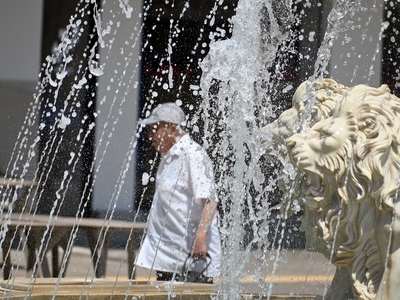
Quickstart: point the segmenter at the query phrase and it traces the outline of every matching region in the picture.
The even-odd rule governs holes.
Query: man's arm
[[[196,259],[206,260],[207,246],[206,241],[208,232],[210,228],[212,222],[217,211],[217,201],[211,201],[208,199],[202,199],[203,205],[203,209],[200,222],[194,241],[193,240],[192,253],[193,257],[198,258]]]

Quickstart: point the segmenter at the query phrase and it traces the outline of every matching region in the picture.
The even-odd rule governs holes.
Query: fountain
[[[62,298],[101,298],[162,299],[179,297],[183,299],[289,299],[293,298],[316,299],[315,295],[308,296],[297,293],[282,296],[275,293],[273,278],[279,266],[288,260],[287,250],[282,248],[285,236],[293,234],[299,228],[286,226],[291,215],[298,216],[304,211],[303,222],[308,249],[321,253],[337,266],[335,278],[331,287],[327,279],[320,294],[323,299],[338,299],[338,290],[345,297],[383,297],[392,277],[385,270],[396,270],[382,267],[374,274],[365,273],[366,281],[357,277],[348,286],[353,269],[363,265],[348,264],[341,261],[340,243],[346,238],[339,229],[353,230],[346,220],[330,224],[332,232],[322,227],[323,236],[315,229],[318,201],[309,197],[304,205],[301,201],[299,185],[308,182],[321,187],[313,174],[308,179],[297,172],[296,168],[308,170],[298,161],[297,146],[299,136],[295,135],[287,141],[292,165],[285,147],[285,139],[295,134],[305,134],[313,124],[335,116],[335,103],[345,103],[349,88],[322,77],[340,78],[345,85],[354,86],[361,82],[372,85],[379,70],[375,62],[380,60],[379,41],[391,26],[391,22],[382,22],[376,33],[372,28],[374,16],[385,10],[385,19],[395,21],[396,3],[390,2],[384,10],[383,3],[339,0],[330,7],[323,1],[276,1],[239,0],[232,22],[234,28],[217,28],[209,35],[210,45],[201,44],[204,28],[200,30],[198,42],[192,52],[209,47],[208,53],[201,61],[202,77],[194,78],[189,90],[202,103],[185,103],[183,87],[190,74],[177,70],[171,60],[177,37],[185,32],[179,26],[192,3],[186,1],[176,19],[170,21],[167,55],[157,61],[157,75],[147,91],[147,101],[139,108],[144,116],[159,102],[160,95],[171,97],[188,113],[187,129],[200,139],[215,163],[221,206],[221,229],[224,251],[220,277],[214,287],[184,283],[170,283],[163,285],[148,281],[98,279],[93,277],[70,279],[62,278],[76,235],[89,204],[87,195],[92,193],[96,180],[102,171],[101,164],[128,99],[122,90],[140,86],[126,71],[132,68],[138,70],[141,58],[135,61],[127,49],[122,47],[123,60],[115,63],[109,53],[121,23],[102,19],[102,11],[97,1],[81,0],[58,46],[43,67],[42,77],[8,171],[12,176],[17,173],[24,179],[36,157],[51,168],[60,166],[56,159],[67,130],[83,105],[76,98],[77,91],[86,88],[87,79],[102,78],[107,67],[116,70],[104,90],[106,95],[99,104],[109,103],[109,109],[97,108],[82,117],[82,130],[72,131],[73,138],[80,142],[69,156],[59,182],[55,182],[54,199],[48,213],[56,218],[74,182],[72,178],[83,159],[83,145],[97,129],[101,138],[87,167],[91,175],[83,181],[84,192],[79,200],[74,226],[69,237],[58,278],[41,280],[37,272],[43,256],[39,255],[29,279],[12,277],[1,285],[4,297],[9,299]],[[141,128],[132,133],[120,170],[105,218],[105,231],[108,220],[112,219],[136,151]],[[94,17],[95,26],[89,34],[98,37],[85,47],[84,57],[88,64],[79,64],[77,72],[71,75],[68,68],[76,60],[68,51],[85,29],[83,17]],[[33,214],[41,202],[42,190],[31,189],[27,199],[34,199],[33,205],[23,204],[21,210]],[[14,202],[2,209],[3,224],[0,244],[4,244]],[[224,10],[227,4],[222,0],[214,3],[203,25],[213,26],[218,10]],[[258,284],[258,292],[249,295],[239,283],[246,274]],[[136,12],[127,0],[118,0],[118,13],[129,17]],[[138,42],[142,30],[152,31],[138,23],[126,43],[131,47]],[[35,150],[45,129],[53,136],[44,145],[47,155],[42,156]],[[54,127],[39,121],[39,132],[34,121],[41,111],[54,117]],[[52,181],[46,172],[34,172],[34,180],[40,186]],[[255,257],[260,262],[251,273],[244,274],[244,263]],[[295,93],[293,109],[283,113],[288,107],[287,101],[299,82],[308,79]],[[48,223],[41,244],[41,250],[51,238],[53,228]],[[315,29],[312,22],[315,11],[321,11],[321,28]],[[147,1],[139,14],[145,20],[154,1]],[[144,191],[151,182],[152,174],[143,173],[141,185]],[[145,201],[143,196],[137,204],[134,221],[141,217],[140,210]],[[99,114],[107,117],[103,129],[95,124]],[[143,42],[143,53],[151,52],[153,45]],[[356,38],[350,31],[360,32],[361,44],[356,46]],[[147,160],[150,169],[155,169],[156,158]],[[382,223],[390,224],[389,213],[382,217]],[[39,136],[29,145],[30,137],[38,132]],[[389,39],[395,44],[396,27]],[[386,266],[391,259],[379,261],[380,266]],[[165,4],[173,8],[176,2],[167,0]],[[265,279],[265,271],[273,275],[269,281]],[[19,269],[17,258],[13,263],[13,269]],[[27,156],[17,149],[29,149]],[[158,18],[166,17],[161,8]],[[381,240],[390,239],[385,231]],[[181,82],[174,77],[176,72],[180,74]],[[29,235],[30,228],[28,223],[24,231]],[[332,174],[325,170],[323,179]],[[66,95],[59,103],[58,95]],[[99,48],[107,50],[100,55]],[[118,110],[117,117],[110,113]],[[72,288],[77,294],[71,295]]]

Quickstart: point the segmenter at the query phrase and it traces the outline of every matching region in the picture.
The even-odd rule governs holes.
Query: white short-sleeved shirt
[[[191,139],[187,133],[162,157],[156,179],[156,188],[153,203],[148,222],[147,233],[135,264],[145,268],[168,272],[181,272],[184,262],[191,250],[192,245],[200,220],[203,208],[202,198],[206,198],[212,201],[217,201],[214,183],[214,179],[211,161],[202,147]],[[207,235],[207,249],[212,259],[212,263],[205,272],[205,276],[219,276],[221,245],[217,222],[215,217]],[[202,261],[202,265],[196,266],[194,270],[199,271],[205,266]]]

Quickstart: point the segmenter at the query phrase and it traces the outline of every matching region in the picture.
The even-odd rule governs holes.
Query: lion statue
[[[313,82],[305,81],[296,89],[292,101],[292,107],[281,114],[278,119],[262,128],[260,133],[261,143],[265,152],[264,159],[280,160],[286,162],[288,154],[286,149],[285,140],[301,129],[310,127],[317,122],[324,120],[332,116],[337,102],[347,93],[348,87],[344,86],[329,78],[323,78]],[[332,251],[329,247],[323,240],[318,238],[318,231],[310,215],[308,206],[302,201],[298,201],[302,196],[302,187],[308,180],[302,172],[297,172],[294,189],[291,186],[290,179],[284,177],[278,181],[279,188],[287,197],[283,202],[288,201],[281,205],[282,209],[288,208],[287,202],[292,203],[296,202],[300,204],[300,208],[303,212],[301,230],[305,232],[306,240],[306,249],[309,251],[314,251],[322,254],[329,259]],[[333,299],[345,299],[353,297],[350,275],[345,267],[337,267],[334,279],[334,282],[341,281],[338,285],[333,284],[327,293],[338,297]],[[286,215],[287,211],[282,211],[282,215]],[[337,291],[334,286],[338,286]]]
[[[325,299],[346,299],[354,297],[358,299],[398,299],[400,292],[398,281],[400,277],[400,209],[399,201],[400,159],[400,99],[391,94],[386,84],[376,89],[364,85],[358,85],[352,88],[343,89],[334,97],[335,107],[324,115],[315,113],[308,122],[310,128],[304,132],[293,134],[285,140],[291,163],[306,176],[302,189],[302,197],[306,211],[306,228],[312,228],[320,243],[322,252],[338,269],[334,279]],[[347,290],[349,286],[352,291],[352,296]],[[322,103],[317,103],[319,109]]]
[[[266,159],[272,159],[276,160],[277,156],[280,160],[286,161],[287,153],[285,142],[286,139],[294,134],[301,128],[311,127],[315,123],[332,116],[337,101],[343,97],[349,89],[346,86],[339,84],[331,78],[325,78],[312,82],[305,81],[295,91],[292,101],[292,107],[281,114],[277,120],[261,128],[261,144],[265,152]],[[308,223],[308,207],[301,204],[301,208],[304,212],[301,228],[305,233],[306,237],[306,249],[310,251],[314,251],[322,253],[326,256],[332,251],[326,249],[326,245],[317,238],[317,233],[314,227]],[[292,201],[301,197],[301,186],[307,179],[298,171],[295,189],[290,191],[290,182],[284,179],[277,182],[279,187],[285,195],[291,195],[286,201]],[[282,205],[283,209],[287,205]],[[284,216],[287,213],[283,212]]]

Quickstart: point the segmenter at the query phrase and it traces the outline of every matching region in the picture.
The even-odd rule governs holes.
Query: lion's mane
[[[375,89],[361,84],[350,89],[333,81],[327,78],[313,82],[305,82],[298,87],[293,97],[293,106],[288,112],[290,117],[282,117],[262,128],[261,132],[263,137],[262,144],[266,149],[266,154],[282,157],[286,157],[286,149],[282,148],[285,139],[294,134],[301,128],[310,127],[319,122],[345,113],[355,129],[343,147],[334,157],[330,156],[315,160],[317,165],[326,169],[326,174],[322,180],[328,197],[315,207],[307,205],[307,202],[299,201],[304,211],[302,227],[306,234],[308,250],[321,252],[338,267],[349,271],[353,285],[353,294],[359,299],[374,299],[385,269],[385,259],[390,242],[380,245],[377,241],[377,235],[382,234],[383,230],[376,230],[388,224],[383,224],[384,216],[392,216],[395,202],[399,199],[398,190],[400,175],[400,99],[391,94],[389,88],[385,85]],[[301,198],[301,188],[296,188],[290,200]],[[297,176],[299,187],[307,181],[300,172]],[[287,184],[283,184],[281,188],[285,191]]]
[[[375,229],[386,224],[379,224],[380,216],[384,214],[393,214],[393,204],[398,198],[398,184],[400,177],[400,99],[391,94],[387,86],[383,85],[379,88],[371,88],[364,85],[359,85],[347,91],[342,100],[337,103],[334,115],[346,114],[351,122],[356,125],[355,135],[350,136],[342,149],[333,157],[328,155],[321,159],[316,159],[316,164],[327,171],[322,180],[327,187],[329,198],[324,198],[323,203],[317,210],[308,208],[308,226],[317,228],[319,237],[333,250],[331,259],[336,266],[348,267],[351,272],[353,281],[353,292],[360,299],[374,299],[383,275],[385,263],[382,258],[390,245],[378,245],[376,234],[382,234]]]

